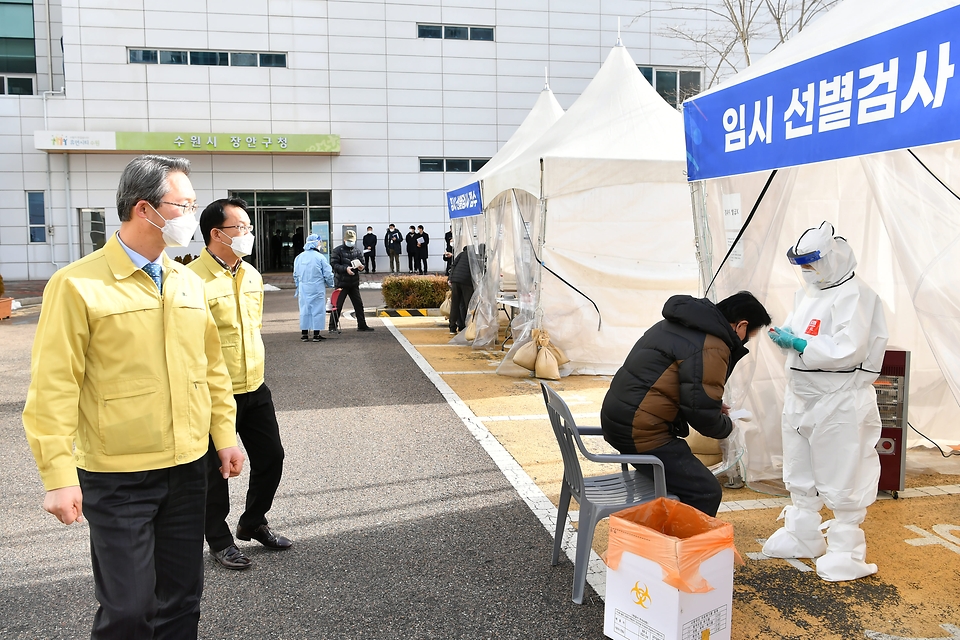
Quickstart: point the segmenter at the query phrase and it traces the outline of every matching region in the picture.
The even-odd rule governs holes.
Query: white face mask
[[[346,246],[351,248],[355,246],[355,241],[345,241],[345,243],[344,243]]]
[[[167,247],[186,247],[192,239],[198,225],[198,221],[194,215],[190,214],[185,214],[173,219],[166,219],[151,205],[150,205],[160,218],[165,221],[165,225],[161,227],[147,219],[148,222],[162,231],[162,236]]]
[[[801,270],[801,274],[805,282],[809,285],[818,285],[823,284],[823,278],[820,273],[816,270],[806,269]]]
[[[248,256],[252,253],[255,237],[253,233],[249,233],[239,236],[231,237],[231,244],[227,245],[227,243],[221,241],[221,243],[229,246],[238,258],[242,258]]]

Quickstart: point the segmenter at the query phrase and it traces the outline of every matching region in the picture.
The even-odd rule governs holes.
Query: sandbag
[[[530,341],[519,347],[514,353],[513,362],[519,366],[531,371],[535,371],[538,352],[538,346],[536,341]]]
[[[556,357],[549,348],[541,348],[537,354],[535,369],[535,377],[543,379],[560,380],[559,368]]]
[[[464,331],[464,337],[466,341],[471,342],[475,340],[477,331],[476,323],[472,318],[467,325]]]

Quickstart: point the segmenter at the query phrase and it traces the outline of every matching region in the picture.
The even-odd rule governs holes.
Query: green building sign
[[[79,132],[37,131],[34,136],[36,148],[40,150],[95,153],[148,152],[242,154],[334,155],[340,155],[340,136],[335,134],[277,134],[222,132]]]

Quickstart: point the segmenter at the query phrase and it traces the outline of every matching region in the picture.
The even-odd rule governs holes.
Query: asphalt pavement
[[[353,319],[343,320],[343,332],[317,344],[300,342],[296,301],[287,290],[267,293],[263,333],[267,351],[266,380],[274,395],[286,454],[283,480],[269,518],[272,529],[295,540],[291,551],[267,551],[254,542],[238,543],[256,564],[246,572],[224,571],[207,555],[200,630],[202,638],[446,638],[602,638],[603,604],[589,588],[584,606],[570,602],[573,567],[567,560],[552,568],[549,563],[552,539],[435,388],[378,319],[367,319],[375,333],[357,333]],[[5,516],[0,523],[0,638],[87,638],[96,605],[85,525],[64,526],[40,509],[43,490],[19,420],[28,387],[30,351],[37,315],[28,308],[0,326],[0,490]],[[231,483],[233,512],[227,521],[235,528],[247,482],[247,473]],[[379,291],[364,291],[365,305],[380,305]]]

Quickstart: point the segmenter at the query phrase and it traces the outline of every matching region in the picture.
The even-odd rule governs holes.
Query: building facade
[[[306,234],[319,230],[334,246],[351,225],[363,235],[369,225],[381,239],[389,222],[403,230],[422,223],[431,237],[429,269],[439,270],[448,221],[443,193],[462,184],[509,139],[534,103],[547,78],[562,107],[568,108],[595,74],[619,35],[647,79],[672,104],[700,90],[706,69],[692,61],[690,43],[664,34],[671,3],[654,0],[61,0],[0,0],[0,275],[8,279],[45,279],[59,267],[96,250],[119,225],[114,197],[120,173],[132,157],[147,152],[186,156],[193,162],[192,180],[201,206],[219,197],[240,196],[251,204],[257,241],[254,262],[263,271],[289,271]],[[200,252],[199,232],[191,246],[170,255]]]

